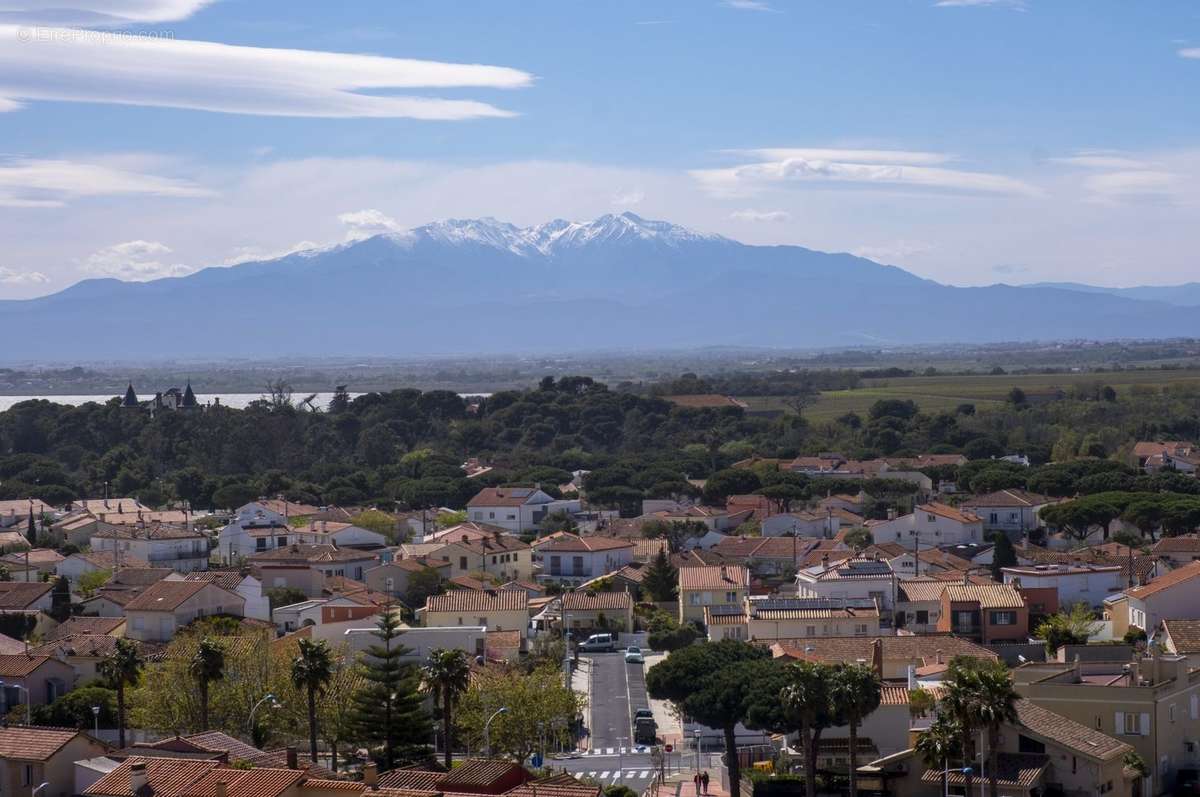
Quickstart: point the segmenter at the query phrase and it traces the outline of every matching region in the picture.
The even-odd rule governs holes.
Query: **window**
[[[699,593],[692,592],[689,596],[689,601],[690,605],[696,606],[700,605],[701,601],[701,597]]]
[[[1138,722],[1138,716],[1134,713],[1130,712],[1124,714],[1124,726],[1123,733],[1127,735],[1136,735],[1139,733]]]
[[[868,626],[865,624],[855,624],[855,635],[866,635],[868,632]]]
[[[467,557],[463,556],[460,556],[459,563],[459,568],[463,570],[467,570],[468,568],[467,561]]]
[[[816,627],[811,625],[806,627],[806,636],[811,637],[816,636]]]
[[[737,603],[737,593],[733,591],[728,591],[725,595],[726,603]]]
[[[23,765],[22,774],[22,786],[33,786],[33,766],[29,764]]]
[[[256,551],[266,551],[266,538],[256,538]]]
[[[994,525],[998,523],[998,513],[993,512],[989,514],[989,523]]]
[[[489,519],[495,519],[495,513],[493,512],[489,512],[488,515],[489,515]]]
[[[924,624],[928,624],[929,618],[929,614],[927,610],[916,610],[916,623],[924,625]]]
[[[133,619],[133,624],[134,630],[141,631],[145,630],[145,619],[140,615],[135,615]]]
[[[932,514],[927,514],[927,522],[934,523],[936,523],[936,516]]]
[[[287,546],[287,538],[282,536],[276,538],[276,546],[281,548]]]
[[[1016,613],[1012,611],[993,611],[991,614],[991,625],[1016,625]]]
[[[1175,704],[1170,704],[1168,707],[1168,721],[1174,723],[1176,718],[1175,715]]]

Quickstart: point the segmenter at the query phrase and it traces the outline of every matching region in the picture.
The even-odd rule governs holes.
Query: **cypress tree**
[[[33,509],[31,504],[30,509],[29,508],[27,531],[27,539],[31,548],[37,548],[37,534]]]
[[[380,748],[375,755],[381,769],[389,770],[404,762],[409,762],[427,757],[432,731],[431,720],[425,708],[419,672],[415,665],[402,660],[411,651],[400,643],[399,619],[389,604],[384,610],[373,634],[380,641],[367,649],[361,673],[366,685],[353,696],[355,726],[360,739]]]
[[[677,569],[672,566],[664,550],[660,549],[653,561],[647,569],[641,586],[653,600],[663,602],[675,599],[677,595],[678,573]]]
[[[1013,544],[1007,535],[1003,531],[995,533],[994,538],[995,546],[993,551],[992,576],[995,581],[1001,582],[1004,578],[1000,568],[1017,566],[1017,556]]]

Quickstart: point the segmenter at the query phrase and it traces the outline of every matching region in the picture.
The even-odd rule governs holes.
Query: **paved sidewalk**
[[[682,745],[683,735],[681,726],[668,701],[659,700],[648,697],[648,702],[653,713],[659,736],[665,744],[673,744],[678,752]],[[644,666],[646,670],[665,659],[667,654],[663,653],[657,653],[646,656]]]
[[[577,667],[573,670],[571,685],[573,691],[584,696],[586,700],[586,705],[583,711],[583,717],[584,727],[588,729],[588,736],[581,740],[578,747],[582,751],[590,749],[591,745],[592,718],[591,673],[591,661],[586,658],[580,658]]]

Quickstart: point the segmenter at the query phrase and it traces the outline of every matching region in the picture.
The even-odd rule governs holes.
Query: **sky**
[[[442,219],[490,216],[523,225],[628,211],[757,244],[790,244],[857,254],[956,286],[1074,280],[1101,285],[1174,284],[1200,278],[1200,3],[1190,0],[1132,3],[1120,0],[412,0],[0,0],[0,299],[52,294],[86,278],[151,279],[257,259]]]

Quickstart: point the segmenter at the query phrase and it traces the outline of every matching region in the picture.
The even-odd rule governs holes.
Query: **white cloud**
[[[105,277],[113,277],[128,281],[146,281],[160,278],[181,276],[191,273],[194,269],[186,265],[163,262],[162,258],[172,252],[171,248],[157,241],[134,240],[113,245],[92,253],[81,265],[81,270],[91,275]]]
[[[150,24],[184,20],[215,0],[0,0],[0,19],[30,23],[39,23],[77,25],[122,25],[130,23],[145,23]]]
[[[532,83],[531,74],[507,67],[452,63],[328,52],[251,47],[64,28],[27,28],[0,24],[0,99],[11,112],[15,100],[44,100],[152,106],[255,115],[309,117],[400,117],[431,120],[447,120],[513,116],[510,112],[476,100],[361,92],[398,89],[491,88],[520,88]]]
[[[723,0],[722,5],[728,8],[739,10],[766,12],[777,12],[774,8],[762,0]]]
[[[51,282],[50,277],[43,273],[38,271],[19,271],[5,267],[0,267],[0,283],[15,285],[28,285],[45,284]]]
[[[1178,51],[1178,55],[1183,58],[1188,59],[1200,59],[1200,48],[1184,48],[1179,50]]]
[[[1119,152],[1107,151],[1083,151],[1071,156],[1048,159],[1053,163],[1095,169],[1143,169],[1151,166],[1146,161],[1130,157]]]
[[[346,235],[347,240],[366,238],[383,233],[395,233],[404,232],[405,228],[390,217],[378,210],[372,209],[366,209],[358,211],[342,213],[336,218],[347,228]]]
[[[61,207],[71,199],[96,196],[145,195],[192,198],[213,196],[212,192],[189,181],[136,172],[103,164],[60,160],[16,159],[0,160],[0,207],[27,208],[46,208]]]
[[[746,151],[764,159],[760,162],[729,168],[695,170],[690,173],[711,194],[719,196],[743,196],[755,193],[766,187],[818,183],[947,191],[960,193],[1038,195],[1039,189],[1023,181],[1003,175],[913,164],[920,163],[945,162],[949,156],[921,152],[897,151],[889,156],[888,150],[768,149]]]
[[[860,246],[850,251],[854,255],[882,263],[887,263],[901,260],[933,251],[936,247],[929,242],[907,240],[903,239],[880,245],[870,246]]]
[[[619,192],[611,199],[611,204],[615,206],[627,207],[636,206],[642,203],[645,198],[645,192],[640,189],[635,189]]]
[[[1169,198],[1175,194],[1180,182],[1178,176],[1170,172],[1151,170],[1127,170],[1102,173],[1091,176],[1084,180],[1084,187],[1091,193],[1093,201],[1112,202],[1130,199]]]
[[[792,215],[786,211],[780,210],[772,210],[766,211],[751,209],[743,209],[731,213],[730,218],[738,221],[761,222],[773,222],[775,223],[789,221]]]

